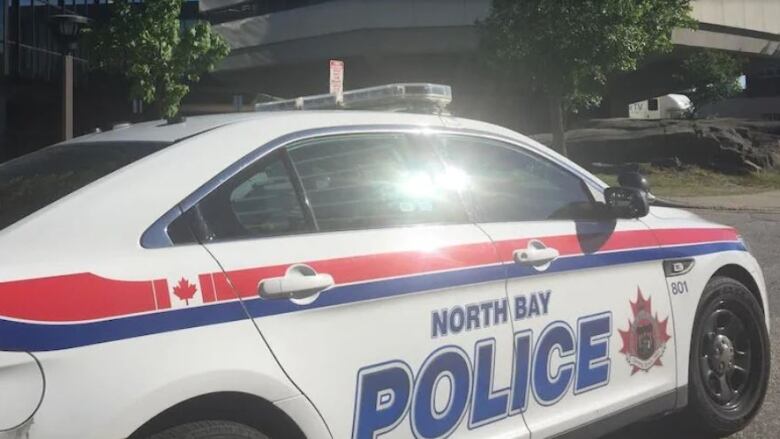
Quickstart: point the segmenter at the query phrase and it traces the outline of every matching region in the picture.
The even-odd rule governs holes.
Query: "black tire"
[[[768,385],[770,370],[770,346],[764,316],[758,301],[744,285],[734,279],[723,277],[714,277],[706,286],[698,307],[691,344],[689,372],[689,402],[684,416],[692,430],[710,436],[723,437],[743,429],[758,412],[764,400]]]
[[[200,421],[180,425],[152,435],[147,439],[269,439],[269,437],[254,429],[243,424],[227,421]]]

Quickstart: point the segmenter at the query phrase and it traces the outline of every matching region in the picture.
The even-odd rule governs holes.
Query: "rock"
[[[763,170],[764,169],[760,166],[746,159],[742,163],[748,168],[750,172],[759,172]]]
[[[661,158],[655,159],[650,162],[651,165],[656,167],[663,168],[682,169],[683,165],[682,161],[678,157],[674,156],[674,157]]]
[[[567,132],[567,144],[570,158],[586,167],[594,163],[608,164],[631,163],[650,163],[667,167],[679,168],[690,164],[731,173],[743,173],[780,167],[780,121],[771,121],[724,119],[651,121],[624,119],[605,119],[589,121],[584,127]],[[548,134],[533,137],[542,143],[549,144],[552,138]]]
[[[778,146],[777,151],[775,151],[770,154],[770,158],[772,163],[772,167],[778,167],[780,164],[780,142],[778,142]]]
[[[626,172],[645,172],[647,167],[639,163],[626,163],[614,164],[595,162],[590,164],[589,169],[594,172],[600,173],[617,175]]]

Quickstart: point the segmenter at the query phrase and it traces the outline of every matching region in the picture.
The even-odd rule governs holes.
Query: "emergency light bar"
[[[255,111],[317,110],[332,109],[357,109],[372,110],[443,113],[452,100],[451,86],[426,83],[401,83],[372,87],[344,92],[341,96],[330,94],[315,95],[293,99],[255,104]]]

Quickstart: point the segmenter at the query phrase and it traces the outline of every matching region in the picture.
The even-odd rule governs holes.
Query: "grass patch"
[[[780,190],[780,171],[767,171],[743,175],[728,175],[696,167],[689,167],[681,170],[671,169],[649,168],[649,172],[643,172],[650,182],[653,194],[662,197],[711,196],[744,194],[761,192],[773,190]],[[608,174],[596,174],[609,185],[617,185],[617,176]]]

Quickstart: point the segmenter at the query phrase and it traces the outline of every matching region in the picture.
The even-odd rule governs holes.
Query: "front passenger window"
[[[565,218],[575,207],[592,203],[592,196],[582,181],[572,173],[544,158],[497,141],[475,137],[454,136],[442,136],[441,150],[446,162],[468,177],[468,193],[477,222],[541,221],[550,219]]]

